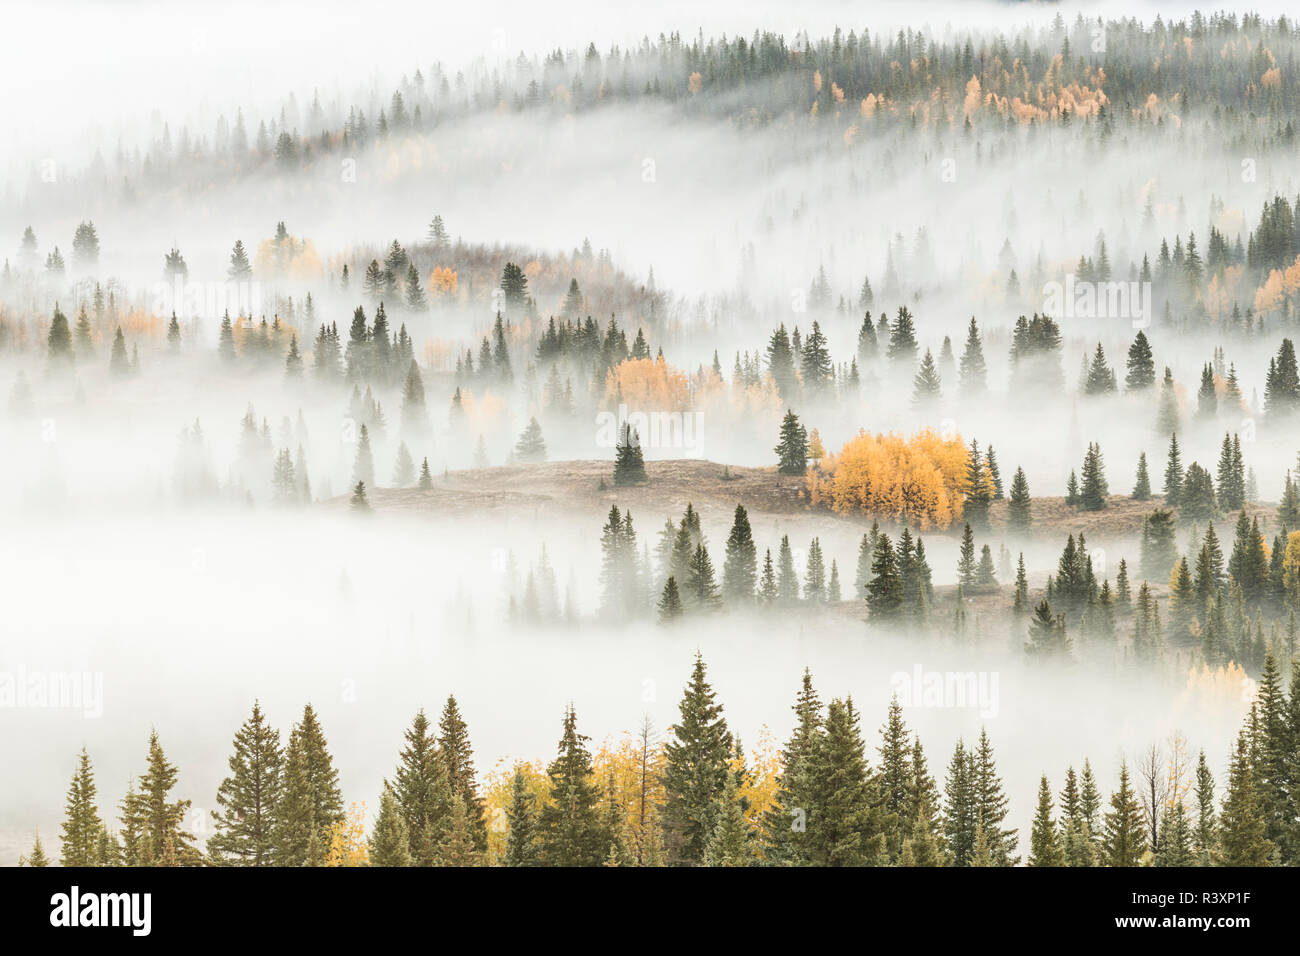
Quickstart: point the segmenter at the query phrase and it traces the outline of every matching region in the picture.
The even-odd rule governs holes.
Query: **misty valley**
[[[421,46],[431,11],[404,8],[410,35],[311,36],[277,56],[186,13],[166,14],[195,59],[170,58],[174,84],[143,75],[150,58],[80,62],[43,107],[7,103],[13,137],[0,146],[0,575],[8,595],[0,632],[0,740],[9,774],[0,789],[0,865],[29,867],[1016,867],[1264,867],[1300,865],[1300,143],[1300,26],[1286,10],[1200,12],[1191,6],[989,2],[852,8],[594,12],[543,24],[465,11]],[[16,13],[38,43],[8,70],[55,42],[51,13]],[[125,41],[140,11],[117,27],[87,8],[84,22]],[[289,36],[295,21],[273,10],[263,32]]]

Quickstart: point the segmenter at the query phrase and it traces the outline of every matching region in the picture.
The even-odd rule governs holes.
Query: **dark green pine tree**
[[[1083,511],[1099,511],[1105,509],[1107,496],[1109,491],[1104,471],[1104,461],[1098,444],[1090,443],[1084,460],[1082,472],[1082,486],[1079,493],[1079,504]]]
[[[237,356],[232,323],[228,311],[224,315],[220,326],[219,335],[218,355],[223,363],[232,363],[236,360]]]
[[[959,552],[959,559],[957,567],[957,574],[958,582],[967,594],[973,592],[976,582],[977,563],[974,536],[971,526],[968,521],[964,526]]]
[[[876,545],[872,566],[872,578],[867,587],[867,605],[871,619],[887,623],[898,621],[903,613],[904,595],[904,584],[893,547],[888,535],[881,534]]]
[[[984,461],[980,454],[977,442],[972,440],[968,456],[965,480],[965,492],[963,506],[963,515],[974,530],[982,533],[989,531],[989,508],[994,492],[991,479]]]
[[[1025,646],[1026,653],[1031,659],[1069,661],[1071,654],[1071,645],[1067,634],[1064,615],[1054,615],[1045,597],[1036,607],[1029,625],[1029,639]]]
[[[779,597],[779,590],[770,549],[765,549],[765,555],[762,573],[759,583],[758,596],[760,603],[767,605],[775,604]]]
[[[99,840],[105,825],[99,815],[96,803],[96,787],[88,751],[83,747],[65,800],[65,816],[61,828],[62,847],[60,861],[63,867],[75,866],[86,867],[99,865]]]
[[[1114,393],[1117,389],[1115,372],[1110,368],[1107,362],[1102,345],[1098,342],[1093,359],[1088,369],[1083,391],[1091,396]]]
[[[516,867],[531,867],[539,865],[537,834],[538,821],[535,799],[529,789],[527,776],[522,767],[517,767],[512,779],[510,804],[506,811],[508,829],[504,865]]]
[[[1023,552],[1019,554],[1014,590],[1013,609],[1017,614],[1028,613],[1029,605],[1028,585]]]
[[[1101,844],[1101,862],[1107,867],[1139,866],[1147,848],[1145,822],[1141,805],[1130,784],[1130,776],[1126,763],[1121,763],[1119,789],[1113,793],[1110,802],[1110,810],[1106,812]]]
[[[745,813],[744,799],[739,794],[737,774],[730,773],[725,776],[724,788],[715,811],[716,824],[705,848],[703,865],[710,867],[739,867],[755,865],[753,838]]]
[[[368,842],[369,865],[373,867],[408,867],[413,865],[409,836],[401,809],[390,785],[385,781],[380,800],[380,805],[374,829]]]
[[[777,593],[778,601],[784,605],[792,605],[798,602],[800,595],[800,588],[794,562],[792,549],[790,545],[788,535],[783,535],[778,554],[777,575]]]
[[[1165,809],[1164,818],[1160,823],[1159,844],[1154,854],[1154,865],[1164,867],[1188,867],[1196,865],[1196,859],[1193,847],[1193,835],[1192,824],[1182,799],[1173,799]]]
[[[354,487],[353,492],[349,504],[350,510],[354,512],[370,512],[370,506],[366,494],[366,487],[364,482],[358,481]]]
[[[662,779],[665,796],[661,819],[669,863],[676,865],[697,865],[703,861],[705,847],[716,826],[716,814],[729,769],[733,741],[714,691],[708,682],[703,656],[697,653],[690,678],[679,706],[679,720],[669,728],[671,736],[664,748],[665,760]]]
[[[151,731],[147,772],[139,778],[139,792],[129,792],[125,802],[125,817],[134,819],[144,839],[144,851],[135,862],[140,865],[169,866],[197,864],[200,855],[193,844],[195,837],[182,826],[191,805],[189,800],[170,801],[169,796],[177,781],[177,768],[167,760],[156,733]]]
[[[881,729],[881,744],[877,751],[880,756],[880,767],[877,777],[878,795],[885,813],[892,814],[896,822],[887,836],[886,844],[891,860],[896,860],[901,854],[904,841],[909,837],[914,819],[912,800],[913,769],[910,763],[910,750],[907,729],[903,720],[901,706],[895,694],[891,699],[886,722]]]
[[[481,851],[486,849],[487,839],[483,803],[478,793],[472,746],[469,738],[468,727],[461,714],[455,697],[449,695],[439,719],[437,743],[437,753],[453,795],[460,798],[465,806],[467,822],[476,848]]]
[[[807,601],[820,603],[826,601],[826,571],[819,539],[815,537],[810,544],[807,557],[804,590],[804,596]]]
[[[1197,417],[1204,419],[1212,419],[1218,414],[1218,399],[1215,386],[1213,367],[1210,363],[1204,363],[1197,398]]]
[[[968,328],[968,334],[959,367],[959,390],[964,398],[977,397],[987,392],[987,369],[980,334],[975,320],[972,315]]]
[[[301,379],[304,373],[305,368],[303,359],[298,347],[296,333],[291,338],[285,361],[286,377],[290,379]]]
[[[1138,391],[1150,388],[1155,384],[1155,367],[1151,347],[1144,333],[1139,331],[1128,351],[1127,368],[1125,384],[1128,391]]]
[[[1178,507],[1183,478],[1180,449],[1176,434],[1172,434],[1168,451],[1166,469],[1164,475],[1164,503],[1167,508]]]
[[[721,606],[721,594],[717,584],[713,565],[706,546],[702,542],[697,544],[687,567],[687,574],[685,583],[687,595],[693,608],[704,610],[716,609]]]
[[[1203,750],[1202,750],[1198,757],[1194,792],[1197,805],[1197,812],[1193,840],[1193,846],[1198,866],[1209,866],[1216,865],[1220,857],[1218,823],[1215,806],[1215,783]]]
[[[867,763],[859,718],[850,698],[830,701],[823,733],[817,737],[807,764],[811,802],[806,836],[811,864],[822,866],[859,866],[884,864],[887,860],[886,833],[896,822],[878,810],[879,800]]]
[[[1031,834],[1031,843],[1028,865],[1032,867],[1050,867],[1066,865],[1066,859],[1058,831],[1057,825],[1052,816],[1053,810],[1052,796],[1047,776],[1043,775],[1040,781],[1037,809],[1034,817]]]
[[[1141,452],[1138,460],[1136,482],[1131,497],[1134,501],[1144,502],[1150,500],[1152,496],[1146,457],[1144,452]]]
[[[684,612],[679,589],[675,577],[670,575],[665,583],[658,605],[659,620],[662,625],[672,623],[681,618]],[[770,551],[768,555],[770,565]]]
[[[932,408],[938,403],[942,396],[942,384],[940,375],[930,350],[927,349],[913,380],[912,404],[921,409]]]
[[[1239,734],[1235,751],[1230,764],[1228,783],[1218,824],[1219,842],[1222,864],[1226,866],[1254,867],[1271,865],[1274,857],[1275,846],[1267,837],[1268,825],[1261,804],[1258,777],[1247,732],[1244,728]]]
[[[806,429],[800,423],[798,418],[792,410],[788,410],[782,421],[779,443],[774,450],[778,458],[778,473],[789,475],[802,475],[806,473],[808,452],[808,441]]]
[[[789,336],[783,323],[773,332],[766,350],[768,367],[780,395],[787,398],[795,394],[798,382],[795,366],[795,357]]]
[[[913,318],[906,306],[899,306],[895,321],[890,329],[890,336],[887,354],[890,360],[895,360],[904,366],[909,367],[916,361],[918,346]]]
[[[804,386],[814,394],[821,394],[833,383],[833,367],[825,336],[820,329],[818,321],[813,321],[812,329],[803,345],[800,355],[801,372]]]
[[[945,797],[943,830],[952,865],[962,867],[971,866],[975,854],[977,830],[979,826],[979,808],[976,790],[973,755],[958,740],[948,766],[944,789]]]
[[[409,729],[404,732],[406,744],[401,753],[392,788],[397,807],[407,834],[412,865],[429,866],[437,863],[437,847],[446,835],[449,825],[452,793],[445,762],[441,758],[428,718],[422,709],[415,716]]]
[[[1009,534],[1026,538],[1032,534],[1031,497],[1026,477],[1023,468],[1018,467],[1012,481],[1008,497],[1007,522],[1007,530]]]
[[[433,487],[433,481],[427,458],[427,456],[423,458],[418,480],[417,487],[421,490],[431,490]]]
[[[212,812],[214,831],[207,844],[208,853],[213,862],[220,865],[271,866],[275,857],[276,811],[280,797],[284,758],[279,731],[267,724],[259,703],[255,701],[250,718],[241,725],[234,738],[234,751],[228,761],[230,774],[220,784],[216,799],[219,810]]]
[[[279,804],[276,809],[275,859],[278,866],[321,865],[326,847],[325,830],[344,819],[344,807],[336,770],[321,727],[313,708],[308,704],[299,723],[292,729],[285,755]]]
[[[74,359],[71,332],[67,318],[58,307],[56,303],[47,336],[47,359],[49,367],[53,369],[70,367]]]
[[[605,862],[609,841],[600,810],[601,797],[599,787],[594,783],[591,757],[586,745],[589,738],[577,732],[575,709],[570,705],[566,710],[557,758],[546,769],[551,785],[550,798],[540,812],[537,825],[538,837],[537,844],[538,862],[548,866],[599,866]]]
[[[724,597],[729,603],[743,606],[753,600],[757,581],[757,556],[750,523],[745,508],[737,503],[733,518],[733,524],[727,540],[723,572],[722,591]]]
[[[761,828],[766,860],[776,864],[806,864],[809,860],[809,844],[806,838],[808,810],[812,801],[808,763],[823,727],[822,706],[813,685],[810,672],[805,668],[800,690],[792,707],[796,716],[795,727],[781,754],[781,766],[772,803],[762,817]]]
[[[1004,792],[1002,782],[998,774],[991,743],[986,733],[982,728],[977,749],[971,752],[973,768],[973,785],[976,799],[977,817],[984,831],[993,865],[1002,866],[1015,866],[1019,861],[1019,857],[1013,855],[1018,843],[1017,830],[1003,827],[1008,811],[1009,801]]]
[[[630,425],[625,424],[621,429],[616,448],[614,482],[615,486],[625,486],[646,483],[647,477],[639,435]]]

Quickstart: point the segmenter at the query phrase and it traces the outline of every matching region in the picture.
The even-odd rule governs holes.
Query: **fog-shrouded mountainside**
[[[0,738],[11,774],[0,787],[0,864],[39,866],[1267,866],[1300,864],[1300,374],[1294,345],[1300,328],[1300,24],[1282,4],[1216,12],[1182,4],[921,3],[724,6],[562,4],[559,17],[509,2],[445,12],[399,3],[379,21],[328,2],[312,18],[278,4],[231,4],[215,22],[143,1],[76,7],[70,36],[36,5],[19,4],[0,59],[10,90],[57,52],[67,71],[0,109],[0,368],[0,572],[8,597],[0,629]]]

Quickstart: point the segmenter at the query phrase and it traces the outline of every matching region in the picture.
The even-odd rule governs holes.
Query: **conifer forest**
[[[1283,867],[1300,865],[1300,15],[1283,2],[1210,10],[1188,0],[1040,2],[523,4],[193,4],[15,0],[0,45],[0,582],[0,865],[7,867]]]

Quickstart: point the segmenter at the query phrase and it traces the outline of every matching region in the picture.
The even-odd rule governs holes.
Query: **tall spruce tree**
[[[275,862],[276,834],[276,813],[280,798],[284,760],[279,731],[267,723],[259,703],[255,701],[251,715],[236,732],[233,742],[234,750],[228,761],[229,774],[219,786],[216,801],[219,810],[212,812],[214,832],[207,842],[209,857],[219,865],[270,866]]]
[[[697,652],[690,679],[679,705],[679,720],[670,727],[671,736],[664,746],[664,765],[662,780],[665,796],[661,819],[669,862],[678,865],[697,865],[703,861],[705,847],[716,826],[718,804],[729,769],[733,741],[720,705],[708,680],[703,657]]]

